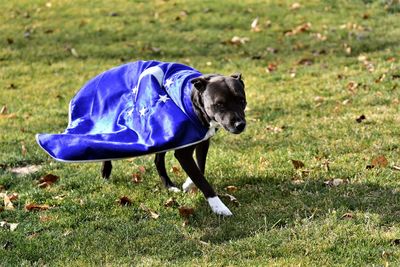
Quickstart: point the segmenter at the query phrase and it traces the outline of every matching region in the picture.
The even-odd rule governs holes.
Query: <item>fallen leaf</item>
[[[47,182],[45,182],[38,184],[38,187],[41,188],[46,188],[50,186],[51,184]]]
[[[383,81],[385,79],[386,75],[385,73],[381,74],[375,81],[375,83],[379,83]]]
[[[251,40],[247,37],[243,37],[235,36],[229,41],[230,44],[235,45],[242,45],[246,43]]]
[[[8,113],[8,110],[7,105],[3,105],[0,111],[0,115],[1,113],[3,115]]]
[[[219,195],[223,198],[228,198],[230,202],[234,203],[236,206],[239,206],[240,204],[236,198],[236,197],[233,196],[229,194],[222,194],[224,195]]]
[[[79,55],[76,49],[74,48],[70,48],[70,50],[69,50],[72,56],[73,56],[78,58],[79,56]]]
[[[397,239],[393,239],[391,242],[395,245],[400,245],[400,240],[398,237]]]
[[[179,203],[177,203],[175,198],[173,197],[169,198],[164,204],[164,207],[171,207],[176,205]]]
[[[304,183],[304,180],[298,179],[294,180],[291,182],[291,183],[295,185],[299,185]]]
[[[277,133],[279,133],[283,131],[285,127],[284,126],[280,127],[276,126],[272,126],[268,125],[265,129],[268,131],[269,131],[276,134]]]
[[[346,213],[344,214],[343,214],[341,218],[344,219],[349,220],[354,218],[352,217],[354,217],[352,213]]]
[[[359,123],[360,123],[365,120],[366,120],[366,117],[363,113],[362,115],[357,118],[356,117],[356,122]]]
[[[185,219],[183,223],[182,222],[182,227],[187,227],[190,223],[188,219]]]
[[[20,224],[18,223],[9,223],[5,221],[1,221],[0,223],[0,227],[7,229],[11,231],[15,231],[17,227]]]
[[[59,178],[59,176],[54,175],[50,173],[51,174],[46,174],[46,175],[41,177],[39,180],[39,182],[43,183],[44,182],[51,183],[55,183]]]
[[[10,173],[11,172],[17,175],[26,175],[31,174],[40,170],[41,168],[41,166],[35,165],[28,165],[30,166],[18,167],[10,169]]]
[[[3,197],[4,205],[4,210],[13,210],[15,209],[10,199],[6,193],[0,193],[0,197]]]
[[[229,192],[234,192],[238,190],[239,189],[235,186],[229,186],[225,187],[225,190]]]
[[[300,60],[296,63],[299,65],[304,65],[309,66],[313,64],[314,62],[314,60],[309,58],[304,58]]]
[[[140,207],[141,209],[145,211],[149,214],[151,218],[156,219],[160,218],[159,217],[159,214],[158,214],[154,211],[147,207],[142,203],[141,202]]]
[[[187,218],[194,214],[194,209],[189,207],[184,206],[180,206],[182,207],[179,207],[179,212],[180,216],[181,216],[185,218]]]
[[[394,165],[391,167],[393,170],[400,171],[400,166]]]
[[[258,16],[257,18],[254,19],[251,24],[251,31],[254,32],[260,32],[261,30],[258,24],[259,20]]]
[[[131,199],[126,196],[124,196],[120,197],[117,201],[117,203],[121,205],[122,206],[128,206],[132,204],[132,203]]]
[[[39,205],[41,204],[37,204],[32,203],[25,205],[26,212],[27,211],[41,211],[48,210],[50,208],[49,205],[45,204]]]
[[[383,168],[387,166],[388,165],[388,161],[384,155],[380,155],[378,156],[373,159],[372,158],[371,164],[376,167],[381,167]]]
[[[9,200],[12,201],[16,200],[20,197],[19,196],[17,193],[13,193],[9,195],[8,196]]]
[[[305,165],[302,161],[298,160],[294,160],[292,159],[291,161],[295,169],[299,169],[305,167]]]
[[[269,63],[266,69],[266,72],[269,73],[273,72],[277,70],[278,66],[276,63]]]
[[[347,89],[352,93],[354,94],[356,91],[356,90],[359,85],[359,84],[354,81],[349,81],[347,85]]]
[[[42,215],[40,216],[39,217],[39,221],[42,222],[48,222],[52,220],[53,218],[50,216],[46,215]]]
[[[140,183],[142,180],[140,173],[135,173],[133,174],[132,175],[132,181],[135,183]]]
[[[293,3],[290,7],[290,10],[296,10],[300,8],[301,8],[301,4],[297,2]]]
[[[290,36],[309,31],[311,27],[311,23],[307,22],[307,23],[302,24],[298,26],[291,30],[285,32],[285,36]]]
[[[347,184],[348,182],[348,180],[340,179],[336,178],[336,179],[329,180],[324,182],[325,185],[332,187],[336,187],[343,184]]]
[[[179,174],[181,172],[180,168],[176,166],[172,166],[171,171],[171,172],[175,174]]]

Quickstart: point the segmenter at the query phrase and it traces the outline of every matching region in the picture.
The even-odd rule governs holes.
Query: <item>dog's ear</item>
[[[236,79],[241,80],[242,80],[242,74],[240,73],[235,73],[230,76]]]
[[[242,74],[240,73],[235,73],[231,75],[231,77],[238,80],[243,86],[244,88],[244,83],[242,79]]]
[[[202,76],[195,78],[191,80],[191,82],[196,89],[201,92],[203,92],[206,88],[207,84],[209,80],[209,79],[203,76]]]

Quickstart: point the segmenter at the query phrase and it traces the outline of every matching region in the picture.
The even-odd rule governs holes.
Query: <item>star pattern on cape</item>
[[[144,116],[146,114],[147,110],[147,108],[143,107],[142,107],[140,111],[139,109],[140,116]]]
[[[171,79],[167,79],[165,85],[166,88],[168,88],[175,82]]]
[[[135,94],[138,92],[138,86],[136,86],[132,89],[132,93]]]
[[[166,103],[168,99],[169,101],[170,98],[166,95],[159,95],[159,100],[157,101],[161,102]]]

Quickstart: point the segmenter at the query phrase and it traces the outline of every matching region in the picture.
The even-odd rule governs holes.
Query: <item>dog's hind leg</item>
[[[101,170],[102,176],[104,179],[108,179],[110,177],[112,169],[112,165],[111,161],[105,161],[102,163],[102,167]]]
[[[179,149],[175,151],[175,156],[178,160],[185,171],[189,176],[194,183],[202,192],[206,198],[213,212],[220,215],[227,216],[231,216],[232,214],[231,212],[218,197],[213,189],[206,179],[197,165],[193,158],[193,153],[196,146],[191,146],[185,148]]]
[[[195,151],[196,155],[196,159],[197,165],[204,176],[205,173],[206,159],[210,143],[209,139],[206,140],[196,145]],[[189,192],[191,190],[196,187],[192,180],[188,177],[182,186],[182,187],[185,192]]]
[[[157,171],[161,180],[163,184],[169,191],[176,192],[180,192],[180,191],[176,186],[170,179],[166,171],[165,164],[165,156],[166,152],[162,152],[160,153],[156,153],[154,162],[156,166]]]

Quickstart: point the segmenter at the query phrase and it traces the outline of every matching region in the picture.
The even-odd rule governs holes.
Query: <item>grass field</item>
[[[314,1],[210,1],[43,1],[1,1],[0,35],[0,218],[0,266],[124,266],[129,265],[160,266],[165,265],[192,266],[400,266],[400,118],[399,114],[400,92],[400,3],[396,1]],[[64,164],[53,161],[36,145],[35,133],[55,133],[63,131],[68,123],[68,102],[88,79],[111,67],[140,59],[155,59],[189,64],[204,73],[243,73],[248,101],[247,130],[237,137],[221,131],[213,138],[205,174],[219,193],[235,195],[240,206],[223,198],[235,216],[228,218],[214,216],[200,193],[174,194],[163,190],[150,156],[115,162],[112,177],[108,182],[100,179],[100,163]],[[181,186],[186,176],[170,152],[166,161],[172,177]],[[39,188],[39,178],[51,173],[60,178],[47,188]],[[40,166],[39,171],[17,176],[14,167]],[[195,213],[187,219],[179,215],[179,206],[193,207]],[[30,204],[49,205],[38,211],[26,211]],[[124,196],[130,199],[131,205],[123,206],[117,201]],[[171,207],[163,206],[173,196],[177,203]],[[134,183],[131,176],[140,172],[141,182]]]

